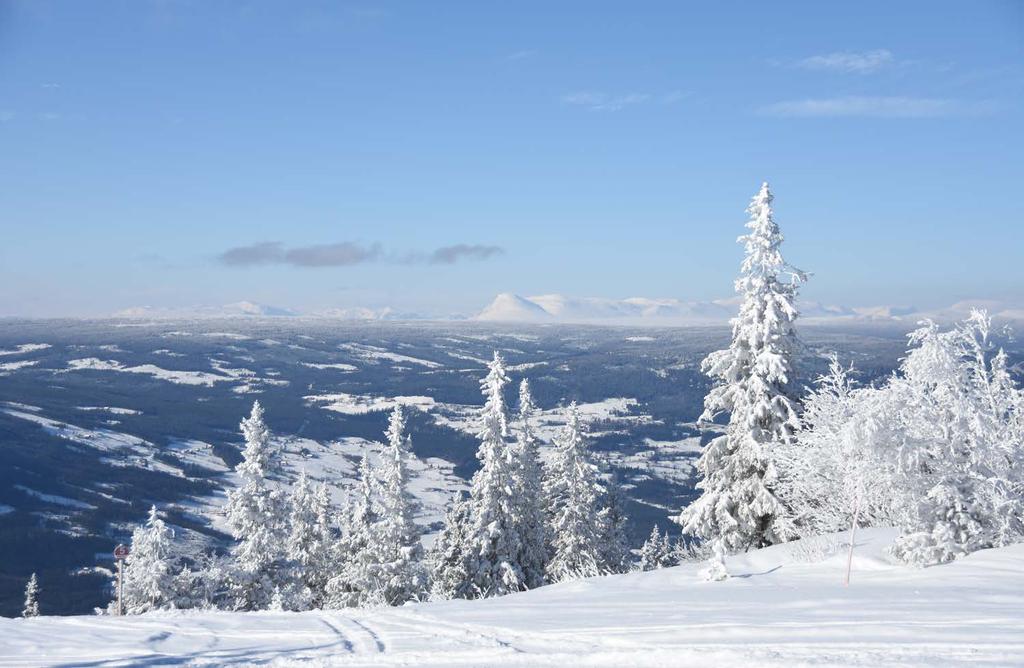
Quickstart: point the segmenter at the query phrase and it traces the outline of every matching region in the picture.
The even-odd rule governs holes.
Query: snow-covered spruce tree
[[[234,564],[228,585],[234,599],[233,608],[240,610],[263,610],[269,605],[275,586],[282,585],[287,577],[284,561],[287,531],[285,526],[286,512],[283,493],[271,483],[271,479],[280,476],[279,451],[272,445],[270,432],[264,421],[264,410],[256,400],[248,418],[242,420],[240,427],[245,439],[242,460],[235,469],[239,479],[239,485],[229,492],[225,513],[232,537],[237,541],[232,550]]]
[[[548,515],[551,557],[547,567],[548,580],[554,582],[602,574],[602,535],[598,504],[599,483],[597,467],[591,460],[587,444],[583,436],[578,406],[574,402],[567,408],[565,425],[555,441],[555,453],[546,479],[545,492]]]
[[[469,576],[469,594],[474,597],[498,596],[525,589],[526,577],[519,559],[523,553],[520,530],[523,524],[517,514],[521,509],[521,500],[516,497],[520,467],[516,452],[507,441],[508,427],[503,393],[508,381],[502,357],[496,350],[487,375],[481,382],[485,403],[480,419],[478,433],[480,444],[477,452],[480,468],[472,477],[469,504],[470,520],[466,551]]]
[[[387,605],[398,605],[425,597],[427,588],[426,575],[422,563],[423,556],[419,530],[413,519],[416,504],[408,490],[406,460],[409,455],[409,440],[405,433],[405,419],[401,406],[394,406],[386,433],[387,444],[382,457],[380,481],[380,518],[374,525],[369,544],[369,551],[373,558],[369,565],[369,586]]]
[[[658,526],[655,524],[650,535],[641,548],[639,561],[637,567],[638,571],[650,571],[663,568],[672,564],[672,548],[667,533],[661,536]]]
[[[282,605],[289,610],[299,610],[322,607],[329,573],[330,551],[334,542],[330,519],[331,508],[329,495],[325,485],[312,486],[306,474],[303,470],[292,488],[289,500],[289,521],[290,531],[285,553],[293,571],[288,587],[276,586]]]
[[[374,557],[370,548],[374,529],[379,517],[379,483],[370,464],[368,453],[364,451],[360,466],[360,480],[355,497],[348,505],[348,512],[342,524],[342,535],[336,546],[333,556],[336,572],[327,582],[326,603],[329,608],[355,607],[384,601],[371,600],[374,594],[370,589],[370,570]]]
[[[35,617],[39,616],[40,612],[38,602],[38,598],[39,588],[36,573],[33,572],[26,585],[25,589],[23,610],[21,616],[25,618]]]
[[[631,552],[627,530],[628,519],[625,513],[624,504],[625,499],[620,485],[613,473],[608,475],[604,486],[603,507],[600,511],[599,517],[601,534],[601,571],[609,573],[624,573],[630,568]]]
[[[145,524],[133,531],[129,554],[125,561],[123,576],[123,594],[124,610],[126,614],[140,614],[145,612],[173,607],[176,594],[176,587],[172,548],[173,532],[159,516],[156,507],[152,505]]]
[[[545,584],[545,569],[548,560],[543,506],[543,474],[540,457],[538,440],[534,433],[532,423],[536,410],[528,380],[524,379],[520,382],[519,403],[519,412],[517,424],[515,455],[518,459],[519,470],[516,476],[517,487],[513,495],[519,500],[519,507],[515,512],[518,528],[521,551],[519,558],[526,588],[535,588]]]
[[[730,416],[724,434],[707,445],[698,463],[701,496],[683,511],[677,520],[686,532],[706,540],[721,541],[727,551],[747,550],[787,539],[779,520],[784,509],[772,490],[775,474],[771,462],[771,451],[777,444],[791,441],[799,423],[790,384],[797,341],[794,324],[798,316],[795,302],[799,285],[807,276],[788,264],[780,252],[783,237],[772,215],[772,195],[766,182],[748,207],[750,233],[740,237],[746,253],[735,287],[742,300],[738,316],[732,320],[732,341],[729,348],[712,353],[702,362],[702,370],[716,382],[706,399],[702,419],[709,420],[724,412]]]
[[[470,597],[469,559],[467,553],[467,538],[470,527],[469,501],[462,498],[456,498],[451,501],[446,510],[444,526],[435,542],[430,555],[431,581],[430,599],[435,600],[444,600]]]

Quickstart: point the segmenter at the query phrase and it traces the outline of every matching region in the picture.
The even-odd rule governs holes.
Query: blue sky
[[[789,261],[815,274],[803,293],[810,299],[851,305],[900,304],[931,308],[966,298],[1024,299],[1021,183],[1024,178],[1024,4],[1010,0],[966,2],[429,2],[0,1],[0,230],[0,315],[98,315],[142,304],[171,307],[250,300],[300,309],[384,305],[430,313],[475,312],[499,292],[704,299],[728,296],[740,259],[744,207],[763,179],[772,183]]]

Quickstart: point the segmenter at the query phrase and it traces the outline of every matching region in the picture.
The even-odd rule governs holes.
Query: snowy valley
[[[9,583],[25,582],[20,619],[0,624],[9,662],[21,665],[243,664],[590,665],[790,665],[797,663],[944,665],[1013,662],[1023,644],[1024,393],[1017,380],[1021,355],[1000,320],[977,308],[952,325],[923,320],[913,329],[797,330],[799,288],[809,275],[784,261],[767,182],[751,202],[731,330],[594,328],[497,324],[427,329],[406,323],[347,329],[245,322],[103,322],[77,326],[102,335],[105,343],[11,342],[1,423],[21,427],[9,440],[2,516]],[[97,546],[124,541],[110,553],[40,553],[40,545]],[[95,618],[53,617],[53,612],[78,613],[91,595]],[[10,326],[20,339],[40,323]],[[188,397],[189,409],[156,423]],[[512,310],[530,309],[523,299],[508,298]]]

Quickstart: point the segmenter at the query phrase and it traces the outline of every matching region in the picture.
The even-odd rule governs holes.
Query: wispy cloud
[[[587,91],[578,91],[564,95],[561,99],[563,103],[571,105],[581,106],[593,111],[619,111],[629,106],[645,103],[651,100],[651,95],[644,93],[631,93],[620,95],[611,95],[603,92]]]
[[[219,264],[231,267],[248,267],[266,265],[286,265],[305,268],[344,267],[380,261],[387,261],[404,264],[454,264],[463,260],[482,260],[505,253],[501,247],[488,245],[460,244],[442,247],[428,252],[415,252],[400,256],[392,254],[386,254],[379,243],[368,244],[346,241],[336,243],[287,248],[280,242],[262,242],[228,249],[218,256]]]
[[[476,260],[484,260],[504,253],[504,249],[498,246],[458,244],[439,248],[430,254],[429,260],[430,264],[453,264],[463,259]]]
[[[666,92],[657,94],[633,92],[620,95],[614,95],[599,91],[577,91],[563,95],[560,99],[563,104],[576,106],[599,112],[616,112],[631,106],[647,104],[655,104],[672,105],[684,99],[692,97],[691,92],[680,90],[671,90]]]
[[[797,61],[796,65],[804,69],[864,74],[870,73],[894,62],[893,53],[885,48],[861,52],[845,51],[813,56]]]
[[[765,115],[784,117],[866,117],[889,118],[925,118],[982,115],[995,111],[991,102],[970,102],[952,99],[893,96],[843,96],[839,97],[782,101],[762,107],[759,111]]]
[[[7,122],[12,120],[16,117],[16,113],[12,111],[6,110],[0,110],[0,122]]]
[[[538,54],[538,51],[534,49],[524,49],[507,54],[502,60],[506,62],[513,62],[530,59],[534,57]]]

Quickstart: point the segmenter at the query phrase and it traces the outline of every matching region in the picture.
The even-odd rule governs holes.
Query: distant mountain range
[[[553,294],[525,297],[510,293],[501,293],[474,320],[497,322],[566,323],[583,323],[674,325],[724,324],[735,315],[740,300],[736,297],[710,301],[684,301],[673,299],[628,298],[619,300],[602,298],[579,298]],[[914,323],[924,318],[946,321],[961,319],[967,316],[972,308],[984,308],[999,320],[1024,321],[1024,309],[991,300],[961,301],[943,309],[923,310],[910,306],[849,307],[806,301],[798,302],[802,320],[816,322],[839,322]]]
[[[334,308],[308,312],[245,301],[219,306],[203,306],[184,308],[135,307],[113,314],[116,318],[143,319],[264,317],[328,319],[353,321],[410,320],[454,321],[467,320],[490,322],[607,324],[616,325],[656,325],[665,326],[725,324],[735,315],[739,301],[737,297],[707,301],[683,301],[678,299],[637,297],[622,299],[591,297],[576,297],[552,294],[525,297],[507,292],[498,295],[484,309],[474,316],[455,314],[439,315],[397,311],[389,307],[375,308],[362,307]],[[925,310],[909,306],[886,306],[852,307],[803,300],[798,304],[802,319],[811,322],[914,323],[926,317],[945,322],[965,318],[972,308],[984,308],[998,320],[1024,322],[1024,307],[993,300],[965,300],[945,308]]]
[[[344,320],[449,320],[457,318],[433,318],[414,313],[397,312],[389,307],[377,308],[358,307],[346,308],[334,308],[309,312],[302,312],[297,310],[247,301],[243,301],[221,306],[198,306],[171,308],[144,306],[125,309],[112,314],[116,318],[137,319],[224,318],[245,317],[274,318],[278,317],[331,319]]]

